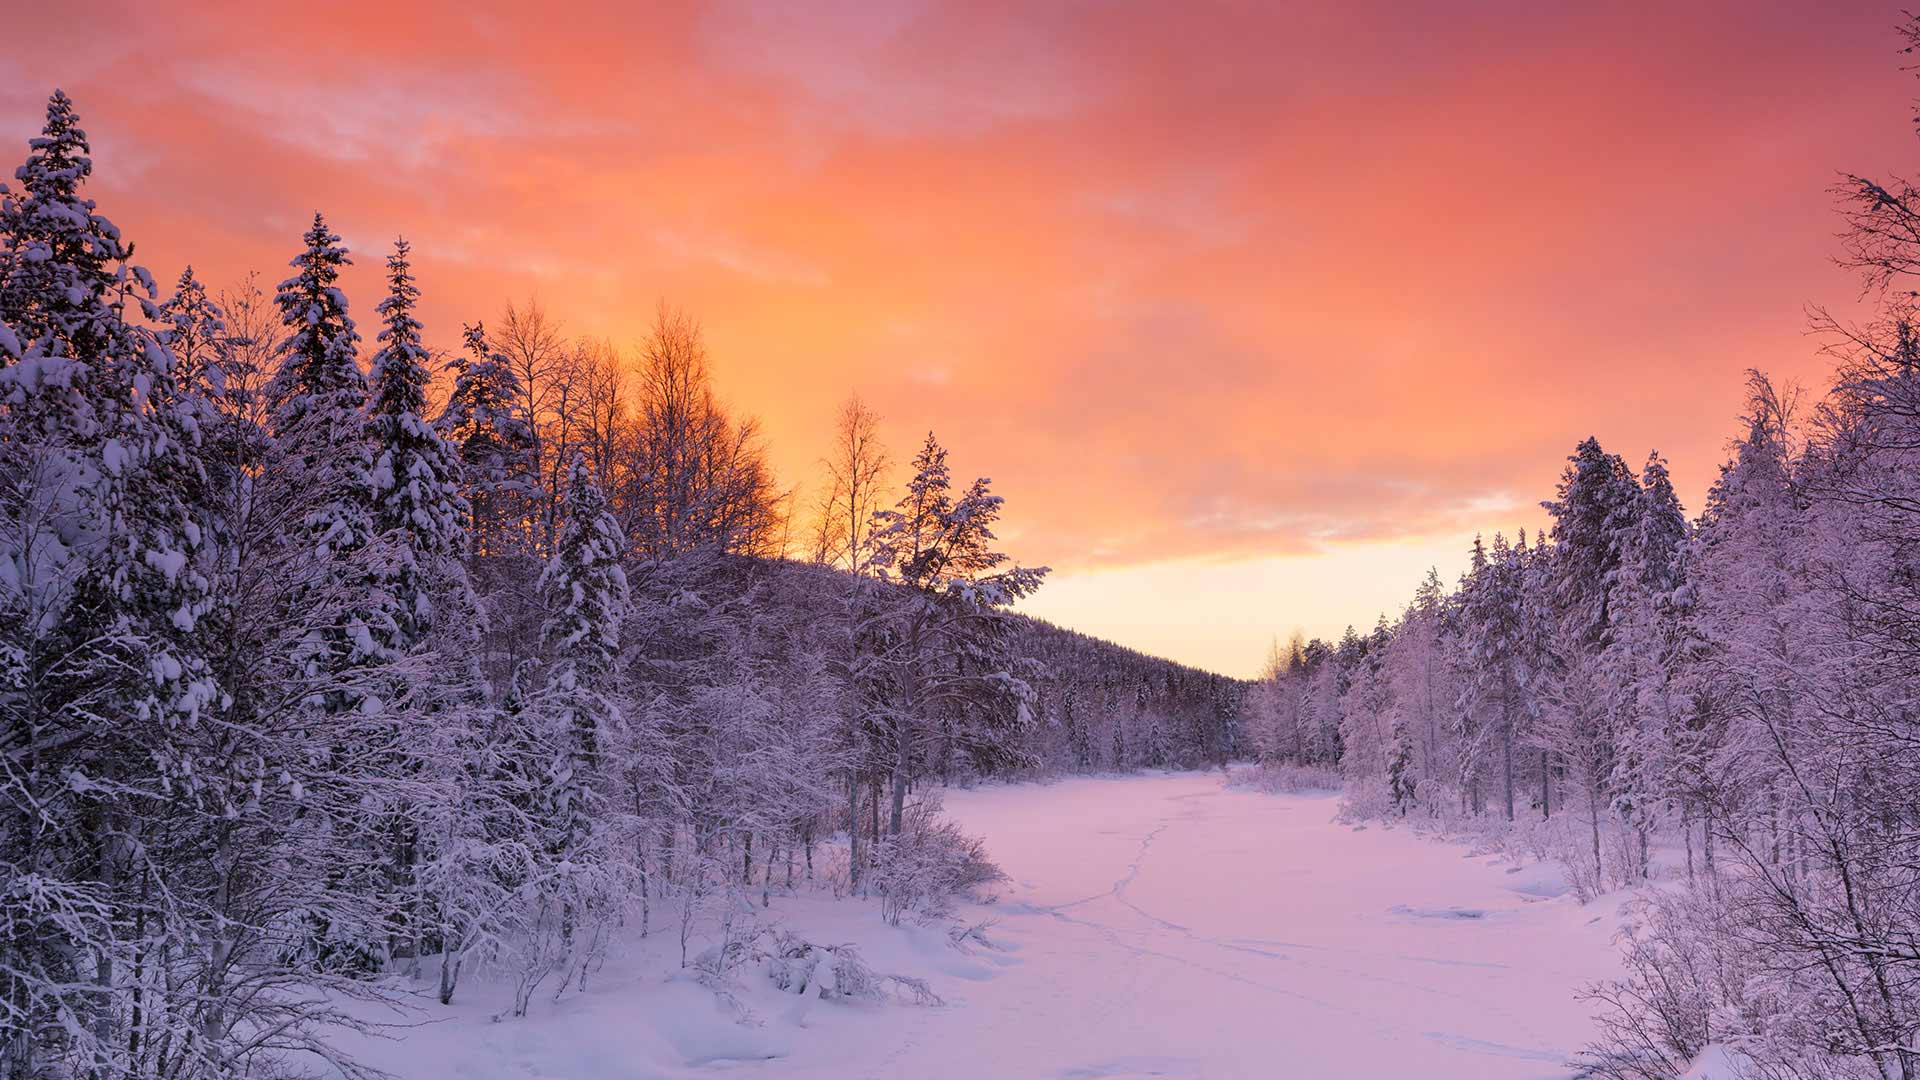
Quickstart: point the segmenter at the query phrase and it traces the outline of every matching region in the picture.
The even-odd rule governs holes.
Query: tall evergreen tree
[[[367,698],[353,686],[356,672],[391,658],[389,644],[399,637],[390,600],[379,593],[371,545],[375,536],[375,492],[370,444],[366,437],[368,384],[357,360],[358,334],[337,283],[339,272],[350,260],[317,212],[303,251],[291,261],[296,275],[281,283],[275,300],[289,334],[282,344],[280,366],[268,388],[272,408],[273,472],[301,478],[305,507],[297,533],[288,537],[296,553],[327,565],[312,587],[339,591],[342,601],[328,624],[312,627],[302,651],[309,674],[329,673],[338,681],[324,693],[329,709],[356,707]]]
[[[885,686],[881,710],[892,757],[889,832],[899,833],[907,786],[917,759],[919,742],[934,710],[954,701],[994,699],[1003,707],[992,710],[1022,723],[1029,717],[1030,687],[1006,670],[999,620],[1001,610],[1037,588],[1047,569],[1003,565],[1008,557],[992,548],[1002,498],[991,494],[987,478],[976,479],[957,500],[952,495],[946,451],[930,432],[913,462],[914,473],[898,506],[875,516],[876,561],[883,579],[899,586],[880,617],[886,628],[880,637]]]
[[[304,526],[310,540],[326,553],[349,553],[363,548],[374,536],[372,462],[365,431],[369,384],[357,361],[359,337],[338,282],[340,269],[351,261],[318,212],[304,239],[307,247],[291,262],[297,273],[280,284],[275,300],[289,334],[282,343],[280,366],[269,387],[274,437],[288,467],[299,470],[314,495],[314,508]]]
[[[455,380],[446,405],[435,426],[451,442],[462,465],[466,494],[471,510],[473,553],[477,557],[498,556],[526,548],[526,520],[533,510],[530,489],[535,477],[534,436],[522,404],[526,393],[507,358],[492,346],[481,323],[463,327],[464,348],[450,363]]]
[[[225,344],[225,325],[222,310],[207,294],[192,267],[183,270],[172,295],[159,307],[156,320],[161,325],[157,336],[168,346],[174,361],[176,381],[181,385],[193,387],[210,398],[224,389],[224,375],[219,366]]]
[[[1523,646],[1520,594],[1520,561],[1504,535],[1496,533],[1490,554],[1483,557],[1476,542],[1475,559],[1478,568],[1469,587],[1463,589],[1459,617],[1464,653],[1468,663],[1464,685],[1473,707],[1481,711],[1490,732],[1489,742],[1499,745],[1499,781],[1504,815],[1511,821],[1515,815],[1515,753],[1521,714],[1519,665]]]
[[[222,797],[206,790],[202,735],[217,694],[204,662],[216,529],[205,504],[206,481],[192,450],[198,428],[174,381],[173,358],[161,341],[127,320],[126,304],[152,302],[152,278],[128,262],[132,249],[79,191],[91,168],[88,142],[68,97],[54,92],[43,131],[16,175],[23,189],[0,200],[0,560],[0,1018],[0,1074],[124,1069],[117,988],[130,953],[129,928],[147,908],[140,889],[159,846],[148,832],[183,802]]]
[[[565,518],[557,548],[542,577],[542,591],[548,602],[549,618],[541,633],[551,660],[547,683],[554,704],[564,713],[575,750],[583,764],[594,763],[607,726],[615,717],[607,689],[619,651],[622,624],[631,598],[622,562],[626,542],[586,461],[578,457],[569,469]]]
[[[1682,554],[1689,530],[1662,457],[1650,453],[1638,491],[1638,509],[1621,528],[1616,540],[1620,564],[1609,585],[1609,632],[1603,660],[1612,707],[1612,740],[1618,755],[1608,780],[1616,809],[1632,823],[1639,837],[1638,875],[1644,878],[1649,873],[1650,834],[1662,798],[1675,790],[1670,773],[1679,735],[1669,689],[1680,635],[1673,593],[1679,586]]]
[[[541,634],[546,666],[544,685],[511,719],[518,727],[509,740],[523,763],[517,768],[538,777],[531,817],[539,862],[527,887],[534,915],[526,930],[531,942],[524,955],[523,986],[560,970],[563,984],[579,974],[582,960],[598,948],[605,923],[628,893],[630,863],[618,857],[624,812],[608,799],[609,751],[622,724],[613,676],[631,592],[621,563],[626,543],[587,462],[577,455],[569,468],[564,511],[555,549],[539,583],[550,614]],[[524,995],[515,1008],[525,1012]]]
[[[1552,533],[1555,568],[1555,598],[1569,637],[1575,642],[1592,650],[1602,646],[1609,632],[1608,587],[1620,560],[1620,537],[1635,524],[1640,503],[1638,487],[1630,470],[1617,455],[1606,453],[1595,438],[1589,437],[1577,446],[1560,480],[1556,499],[1541,504],[1554,518]]]
[[[444,592],[462,578],[457,560],[465,550],[468,507],[458,488],[462,468],[452,448],[424,418],[430,373],[419,321],[412,314],[420,294],[412,279],[407,241],[399,239],[388,261],[389,295],[377,308],[384,321],[372,367],[368,431],[373,450],[374,528],[393,554],[388,586],[395,602],[393,651],[404,655],[424,643],[433,623],[435,591]]]

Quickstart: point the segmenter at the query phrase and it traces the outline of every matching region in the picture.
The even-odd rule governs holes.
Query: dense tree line
[[[388,993],[385,973],[433,979],[444,1004],[477,965],[509,973],[520,1012],[589,978],[617,927],[645,935],[668,904],[682,935],[741,898],[828,875],[850,889],[901,881],[903,834],[932,821],[908,796],[926,782],[1070,767],[1200,760],[1223,742],[1191,703],[1219,690],[1193,673],[1121,654],[1010,615],[1045,572],[1015,565],[993,544],[1001,502],[984,479],[959,485],[931,434],[894,481],[871,414],[855,399],[842,416],[821,499],[802,510],[776,484],[755,425],[717,399],[698,323],[665,306],[635,351],[570,338],[533,304],[466,326],[451,357],[427,348],[409,244],[391,249],[372,342],[363,341],[339,278],[351,255],[317,213],[282,284],[269,292],[251,278],[216,294],[187,269],[165,296],[83,189],[93,165],[71,101],[55,93],[42,134],[0,200],[0,1078],[271,1075],[310,1055],[351,1076],[328,1032],[365,1022],[351,1001]],[[1100,658],[1086,700],[1132,698],[1097,729],[1112,751],[1055,741],[1035,706],[1064,683],[1048,666]]]
[[[1249,736],[1263,759],[1338,769],[1354,812],[1436,820],[1564,861],[1583,896],[1655,877],[1655,849],[1669,848],[1684,887],[1649,891],[1641,927],[1627,944],[1632,979],[1597,989],[1611,1037],[1588,1061],[1603,1076],[1676,1078],[1708,1043],[1733,1044],[1769,1077],[1911,1077],[1920,1066],[1920,781],[1920,732],[1912,705],[1920,691],[1920,603],[1914,559],[1920,548],[1920,349],[1905,313],[1849,340],[1833,391],[1808,410],[1755,374],[1742,433],[1697,519],[1684,518],[1657,455],[1638,472],[1589,438],[1574,451],[1553,501],[1548,536],[1474,542],[1469,570],[1450,593],[1431,575],[1398,620],[1330,644],[1314,640],[1285,648],[1250,697]]]
[[[1031,727],[1027,744],[1031,758],[1046,768],[1063,771],[1122,771],[1145,768],[1209,768],[1246,755],[1240,720],[1248,683],[1136,652],[1113,643],[1028,618],[1017,632],[1016,654],[1032,663],[1027,679],[1035,694],[1034,711],[1041,722]]]

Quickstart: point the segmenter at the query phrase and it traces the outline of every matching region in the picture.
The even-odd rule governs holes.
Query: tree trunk
[[[893,771],[888,826],[888,835],[897,836],[901,832],[909,766],[909,750],[906,738],[906,732],[902,731]]]
[[[849,840],[849,881],[850,889],[858,887],[862,876],[860,832],[860,818],[859,777],[857,771],[850,771],[848,779],[848,822],[847,829]],[[808,856],[809,876],[811,876],[811,848],[809,845]]]
[[[1502,699],[1502,746],[1503,790],[1506,820],[1512,822],[1515,818],[1514,797],[1515,781],[1513,751],[1513,726],[1511,704],[1509,700]]]
[[[1691,883],[1695,878],[1695,869],[1694,848],[1692,832],[1693,826],[1690,803],[1684,800],[1681,804],[1682,827],[1685,849],[1685,858],[1687,879]]]
[[[1712,829],[1713,816],[1710,804],[1702,815],[1702,868],[1710,886],[1718,895],[1718,886],[1715,856],[1714,835]]]
[[[104,947],[95,952],[95,981],[99,994],[93,1026],[101,1055],[105,1054],[105,1048],[112,1045],[115,1016],[113,1005],[114,963],[112,953]],[[109,826],[103,816],[94,821],[99,831],[96,840],[99,863],[98,880],[110,897],[118,887],[117,857]],[[103,1056],[99,1063],[99,1071],[103,1074],[108,1071],[108,1063]]]
[[[460,964],[455,950],[450,940],[443,948],[439,982],[438,999],[442,1005],[449,1005],[453,998],[458,977]]]
[[[1596,870],[1596,888],[1600,888],[1603,869],[1600,823],[1600,793],[1597,782],[1590,782],[1588,786],[1589,799],[1592,849]]]
[[[897,836],[901,830],[907,781],[911,760],[912,736],[919,723],[919,707],[921,696],[921,626],[917,617],[910,626],[907,642],[909,669],[905,683],[904,701],[895,721],[895,759],[893,768],[891,800],[889,819],[889,835]]]

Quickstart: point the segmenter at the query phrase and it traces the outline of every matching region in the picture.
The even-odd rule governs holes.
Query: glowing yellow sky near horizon
[[[1349,622],[1365,634],[1382,612],[1391,620],[1402,610],[1431,566],[1450,588],[1466,565],[1469,538],[1434,537],[1349,544],[1311,553],[1231,560],[1196,559],[1054,574],[1020,610],[1145,652],[1235,677],[1254,677],[1265,662],[1270,642],[1299,629],[1309,637],[1335,638]]]

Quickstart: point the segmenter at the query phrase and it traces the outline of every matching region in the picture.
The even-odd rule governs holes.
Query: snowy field
[[[870,905],[822,898],[775,899],[773,914],[815,942],[856,942],[876,969],[924,977],[947,1002],[938,1007],[848,1005],[783,995],[750,972],[739,980],[751,1021],[737,1023],[704,988],[668,974],[677,967],[678,941],[670,928],[622,951],[582,994],[537,1002],[529,1019],[492,1021],[507,993],[485,985],[435,1024],[363,1048],[367,1059],[400,1075],[599,1080],[728,1075],[804,1078],[1066,1078],[1569,1077],[1566,1062],[1593,1034],[1578,987],[1616,972],[1613,905],[1580,906],[1564,894],[1557,871],[1512,867],[1406,831],[1334,824],[1334,798],[1224,790],[1217,772],[990,787],[947,794],[948,809],[967,829],[981,833],[1010,878],[994,903],[957,912],[966,921],[991,918],[994,949],[957,952],[938,928],[886,928]]]

